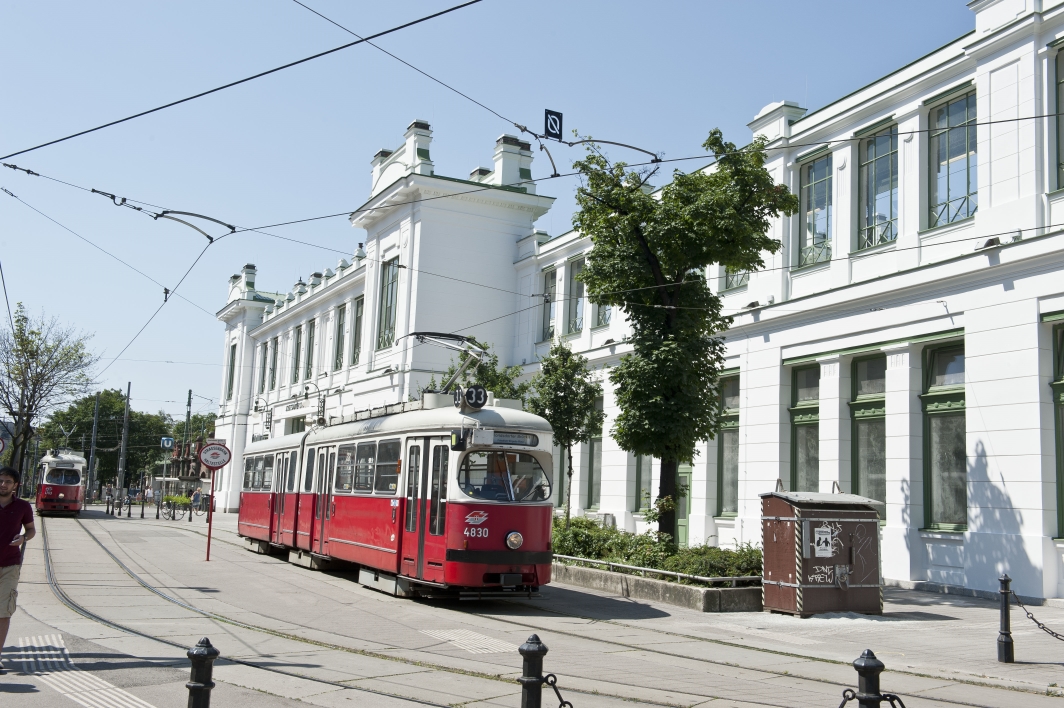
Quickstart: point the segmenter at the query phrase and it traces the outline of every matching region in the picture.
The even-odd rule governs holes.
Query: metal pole
[[[210,561],[210,553],[212,533],[213,523],[213,500],[215,489],[214,483],[217,470],[209,467],[211,478],[211,495],[208,501],[207,515],[208,531],[207,538],[206,561]]]
[[[120,454],[117,476],[117,484],[118,490],[124,489],[124,482],[127,451],[129,416],[129,406],[131,390],[131,382],[127,383],[127,394],[125,404],[122,434]]]
[[[877,659],[871,649],[866,649],[858,659],[852,663],[859,676],[858,690],[856,697],[859,708],[880,708],[883,697],[880,692],[880,675],[885,667],[883,663]]]
[[[219,650],[213,647],[207,637],[202,637],[196,646],[187,651],[187,655],[191,663],[190,681],[185,685],[189,692],[188,708],[210,708],[210,691],[216,686],[212,680],[213,664],[220,654]]]
[[[1000,586],[1000,623],[999,636],[997,640],[997,647],[998,661],[1002,663],[1014,663],[1014,643],[1011,631],[1011,592],[1010,587],[1011,579],[1006,573],[999,578]]]
[[[547,646],[542,643],[537,634],[532,634],[526,642],[517,649],[523,658],[522,676],[518,679],[522,686],[522,693],[521,708],[541,708],[542,686],[544,679],[542,672],[544,658],[548,651]]]

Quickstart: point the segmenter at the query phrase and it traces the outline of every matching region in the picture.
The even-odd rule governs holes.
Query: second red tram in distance
[[[249,444],[244,453],[238,532],[259,552],[288,549],[290,560],[310,561],[339,560],[360,565],[359,582],[396,595],[479,597],[533,593],[551,580],[552,470],[552,429],[546,420],[517,408],[519,402],[491,401],[481,409],[456,409],[449,394],[425,393],[421,401],[389,406],[349,417],[354,420]]]
[[[86,493],[86,476],[87,462],[85,458],[68,450],[49,450],[40,460],[40,482],[38,486],[36,498],[36,508],[38,515],[53,514],[69,514],[76,517],[84,508]]]

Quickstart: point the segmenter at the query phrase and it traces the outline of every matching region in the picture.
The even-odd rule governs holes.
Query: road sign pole
[[[223,467],[231,461],[231,451],[224,445],[224,441],[216,440],[210,440],[199,450],[199,457],[201,464],[209,470],[211,475],[211,491],[208,503],[208,527],[206,561],[210,561],[210,550],[213,526],[213,512],[215,489],[215,479],[217,470]]]
[[[211,494],[208,503],[208,528],[206,554],[206,561],[210,561],[210,553],[213,524],[213,514],[215,487],[216,469],[210,469],[211,479]]]

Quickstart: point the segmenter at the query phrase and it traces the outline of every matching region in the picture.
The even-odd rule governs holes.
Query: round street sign
[[[223,444],[212,443],[204,446],[199,452],[199,461],[206,467],[215,470],[225,466],[230,461],[232,456],[230,450]]]
[[[0,453],[2,453],[6,447],[6,443],[3,438],[0,438]]]

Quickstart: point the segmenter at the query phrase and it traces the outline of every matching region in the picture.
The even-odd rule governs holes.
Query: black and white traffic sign
[[[562,141],[563,119],[562,113],[546,109],[545,112],[545,118],[544,131],[545,137]]]

